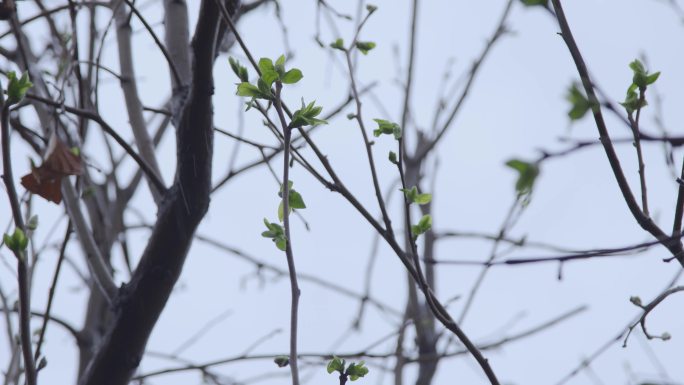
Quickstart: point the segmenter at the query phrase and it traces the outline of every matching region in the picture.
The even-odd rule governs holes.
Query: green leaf
[[[626,101],[619,103],[624,107],[628,114],[632,114],[635,111],[646,106],[647,104],[646,100],[640,98],[638,93],[631,87],[628,90],[625,100]]]
[[[305,209],[306,207],[303,198],[301,194],[294,190],[290,190],[288,202],[289,202],[289,207],[293,209]]]
[[[279,355],[274,358],[274,362],[278,367],[282,367],[281,368],[286,366],[289,365],[289,357],[284,355]]]
[[[349,377],[351,381],[355,381],[359,378],[363,377],[369,372],[368,368],[364,366],[365,362],[361,360],[358,364],[354,363],[351,363],[345,372]]]
[[[432,224],[432,219],[430,215],[426,213],[420,220],[417,225],[412,225],[411,228],[412,235],[416,238],[420,235],[426,232],[431,228]]]
[[[350,113],[346,115],[346,116],[348,120],[352,120],[356,118],[357,116],[357,115],[353,113]]]
[[[7,75],[9,81],[7,93],[8,97],[6,102],[11,105],[21,102],[25,96],[27,92],[33,85],[30,81],[28,76],[28,72],[22,74],[21,78],[17,79],[15,71],[10,71]]]
[[[414,203],[420,204],[420,205],[429,203],[431,200],[431,194],[424,194],[418,193],[418,190],[416,186],[414,186],[410,189],[400,189],[400,191],[404,192],[405,196],[409,202]]]
[[[566,95],[566,99],[571,103],[571,108],[568,115],[571,120],[578,120],[585,116],[586,113],[590,110],[592,105],[585,95],[579,88],[579,83],[573,83],[569,89]]]
[[[19,228],[15,228],[14,232],[11,236],[7,234],[3,234],[3,240],[6,246],[11,250],[17,253],[24,251],[27,247],[29,241],[24,232]]]
[[[275,72],[275,70],[274,65],[272,60],[268,58],[261,58],[258,63],[258,67],[261,73],[267,72],[271,71]]]
[[[312,125],[327,124],[327,121],[316,118],[322,111],[322,107],[318,106],[315,106],[315,101],[306,105],[302,99],[302,108],[294,112],[290,125],[292,128]]]
[[[629,68],[632,69],[635,74],[639,73],[643,74],[646,74],[646,70],[643,64],[642,64],[640,60],[636,59],[629,64]]]
[[[661,73],[659,70],[658,72],[657,72],[647,75],[646,80],[646,84],[649,85],[653,84],[659,77]]]
[[[521,0],[522,4],[526,6],[542,6],[547,7],[548,5],[548,0]]]
[[[262,74],[259,80],[263,82],[269,89],[275,81],[279,79],[279,74],[274,70],[272,71],[262,71]]]
[[[378,128],[373,131],[373,136],[378,137],[384,134],[393,135],[397,141],[401,138],[402,132],[401,127],[397,124],[393,122],[381,119],[373,119],[378,124]]]
[[[432,195],[427,193],[422,193],[417,195],[416,196],[414,202],[420,205],[423,205],[428,203],[431,201]]]
[[[296,190],[292,189],[293,183],[292,181],[288,181],[288,187],[289,191],[288,198],[288,214],[292,212],[293,209],[305,209],[306,207],[302,195],[298,192]],[[278,209],[278,218],[282,223],[284,216],[284,206],[281,198],[281,200]],[[278,194],[282,199],[283,188],[282,183]]]
[[[284,74],[281,78],[282,83],[288,84],[292,84],[296,83],[303,78],[303,76],[302,72],[298,69],[294,68],[284,73]]]
[[[535,163],[531,163],[516,159],[511,159],[505,164],[518,172],[518,178],[515,185],[516,193],[520,196],[529,195],[532,191],[536,179],[540,172],[538,165]]]
[[[267,83],[263,78],[259,78],[257,82],[257,86],[264,99],[271,99],[273,95],[270,87],[272,83]]]
[[[649,74],[644,66],[637,58],[628,65],[633,72],[633,84],[629,87],[632,88],[635,84],[639,89],[640,91],[644,91],[648,85],[653,84],[657,80],[660,75],[660,72]]]
[[[6,233],[4,234],[3,235],[3,243],[11,250],[15,249],[14,248],[14,244],[12,239],[10,235]]]
[[[285,237],[286,236],[283,236],[275,239],[274,240],[276,247],[282,251],[286,251],[287,245],[287,241]]]
[[[342,38],[338,38],[332,43],[330,45],[332,48],[344,51],[346,51],[346,49],[344,45],[344,41]]]
[[[262,80],[265,84],[269,90],[270,95],[270,88],[275,80],[279,79],[279,75],[271,59],[267,58],[261,58],[258,63],[258,67],[261,73],[260,80]],[[257,84],[264,94],[266,89],[262,89],[261,85]]]
[[[37,229],[38,225],[38,216],[36,215],[34,215],[30,217],[26,225],[27,229],[33,231]]]
[[[231,57],[229,57],[229,62],[231,67],[233,71],[236,75],[241,81],[242,82],[248,82],[248,73],[247,68],[241,65],[238,61]]]
[[[369,13],[371,13],[375,12],[378,8],[377,6],[370,4],[368,4],[367,3],[366,8]]]
[[[284,206],[282,200],[281,200],[279,204],[277,213],[279,221],[282,222],[283,222],[284,218]],[[290,212],[292,211],[290,207],[288,211]]]
[[[287,239],[284,233],[284,229],[279,224],[270,222],[264,217],[264,223],[268,230],[261,233],[262,237],[269,238],[273,241],[278,249],[285,251]]]
[[[285,61],[285,57],[286,56],[282,55],[276,60],[275,67],[275,71],[281,79],[285,73],[284,67]]]
[[[257,87],[247,82],[243,82],[238,85],[237,90],[237,95],[245,97],[259,98],[266,99],[270,99],[269,95],[264,93]]]
[[[390,150],[388,157],[390,162],[394,164],[398,164],[397,155],[395,152],[391,151]]]
[[[358,50],[362,52],[362,54],[367,55],[367,53],[371,50],[377,46],[374,42],[363,42],[357,41],[355,45]]]
[[[344,373],[345,365],[345,360],[337,357],[335,357],[331,360],[330,360],[328,364],[326,369],[329,374],[334,372],[337,371],[341,374]]]

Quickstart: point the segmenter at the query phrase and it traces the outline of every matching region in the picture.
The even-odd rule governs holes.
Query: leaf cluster
[[[400,126],[396,123],[389,121],[381,119],[373,119],[378,124],[378,128],[373,131],[373,136],[378,137],[384,134],[393,135],[396,140],[400,139],[402,135],[402,131]]]
[[[532,192],[536,179],[541,171],[537,163],[527,162],[517,159],[513,159],[506,162],[506,165],[518,172],[518,178],[515,185],[516,191],[519,197],[528,196]]]
[[[288,187],[289,191],[288,196],[288,214],[292,212],[293,209],[305,209],[306,207],[302,195],[291,187],[293,186],[293,181],[288,181]],[[278,210],[278,218],[282,223],[284,216],[284,209],[282,199],[281,200]],[[281,185],[279,196],[282,198],[283,186]]]
[[[416,203],[422,205],[429,203],[431,201],[432,195],[427,193],[418,193],[418,190],[416,186],[414,186],[410,189],[400,189],[404,194],[407,200],[411,203]]]
[[[432,219],[430,215],[426,213],[419,221],[416,225],[411,225],[411,232],[415,240],[419,236],[423,234],[429,230],[432,226]]]
[[[370,51],[376,47],[376,43],[371,41],[356,41],[353,46],[360,51],[363,55],[367,55],[369,51]],[[344,40],[341,38],[337,38],[334,42],[330,43],[329,47],[342,51],[347,52],[347,47],[345,47]]]
[[[298,110],[293,113],[292,119],[290,125],[291,128],[306,126],[313,126],[323,124],[327,124],[327,121],[316,117],[322,112],[322,107],[318,106],[315,106],[315,100],[307,105],[302,99],[302,107]]]
[[[29,79],[28,72],[22,74],[22,75],[19,79],[14,71],[10,71],[7,75],[9,81],[8,86],[7,94],[8,96],[7,101],[8,105],[16,104],[22,101],[25,96],[27,92],[33,85]]]
[[[571,103],[571,108],[568,114],[569,118],[573,121],[578,120],[585,116],[588,111],[593,108],[596,104],[591,102],[580,88],[579,84],[575,82],[570,87],[566,95],[566,100]]]
[[[269,222],[266,218],[263,219],[264,223],[268,230],[261,233],[262,237],[269,238],[273,241],[278,249],[285,251],[286,249],[287,238],[286,238],[283,227],[277,223],[273,223]]]
[[[274,96],[271,90],[273,83],[278,81],[284,84],[292,84],[296,83],[304,77],[300,69],[294,68],[286,71],[284,66],[285,62],[285,56],[281,55],[275,63],[269,58],[261,58],[258,63],[258,67],[261,74],[255,85],[249,82],[247,69],[241,65],[234,59],[229,59],[231,67],[241,81],[238,85],[237,90],[237,95],[254,99],[258,99],[273,100]]]
[[[330,360],[327,366],[327,372],[330,374],[334,372],[339,372],[341,376],[347,376],[351,381],[355,381],[360,378],[368,374],[369,370],[365,365],[365,361],[361,361],[358,363],[352,363],[346,366],[346,360],[335,357],[331,360]]]
[[[660,77],[660,72],[648,73],[644,65],[637,58],[628,65],[633,72],[632,84],[628,87],[625,100],[624,102],[620,103],[626,110],[628,114],[632,114],[633,112],[646,106],[647,102],[643,96],[648,86],[654,83]]]
[[[16,253],[21,253],[27,249],[29,240],[25,233],[19,228],[15,228],[13,235],[7,234],[3,234],[3,241],[6,246],[11,250]]]

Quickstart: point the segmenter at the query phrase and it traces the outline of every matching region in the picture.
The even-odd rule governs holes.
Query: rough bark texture
[[[174,184],[164,196],[159,207],[158,219],[140,262],[129,283],[121,288],[114,304],[114,315],[106,335],[80,381],[81,385],[126,385],[140,362],[149,336],[180,274],[196,228],[208,209],[211,184],[211,165],[213,142],[213,113],[212,108],[213,80],[212,71],[219,12],[213,0],[203,0],[192,46],[193,61],[191,90],[182,111],[177,130],[177,169]]]

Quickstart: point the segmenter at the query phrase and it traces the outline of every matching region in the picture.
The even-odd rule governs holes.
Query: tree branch
[[[600,135],[600,139],[614,175],[628,208],[640,226],[650,233],[666,247],[680,263],[684,267],[684,251],[681,241],[672,241],[655,223],[652,219],[643,212],[635,198],[625,176],[608,132],[601,110],[595,90],[586,65],[573,36],[561,5],[560,0],[551,0],[561,30],[561,34],[568,48],[573,59],[590,103],[594,106],[592,110],[595,122]]]
[[[129,283],[122,287],[114,307],[113,321],[100,347],[81,378],[79,385],[126,385],[140,363],[149,336],[181,272],[196,228],[208,209],[211,186],[211,173],[213,146],[213,118],[212,97],[214,89],[212,73],[219,12],[213,0],[203,0],[192,45],[193,61],[191,88],[177,127],[177,166],[174,184],[160,202],[158,218],[140,262]]]

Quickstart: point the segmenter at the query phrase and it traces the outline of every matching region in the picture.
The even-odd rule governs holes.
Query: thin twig
[[[638,162],[638,168],[642,199],[642,210],[646,216],[650,216],[648,207],[647,190],[645,172],[645,168],[640,137],[639,122],[642,109],[641,107],[645,102],[645,90],[640,90],[640,94],[635,118],[633,118],[631,112],[628,117],[633,134],[634,141],[633,143],[636,149]]]
[[[281,98],[282,82],[276,80],[275,107],[282,127],[284,140],[283,147],[283,173],[281,187],[282,195],[283,221],[286,245],[286,252],[289,274],[291,290],[290,340],[290,356],[289,364],[291,371],[292,381],[292,385],[300,385],[298,366],[297,363],[297,346],[298,312],[300,291],[297,280],[296,269],[292,247],[292,241],[290,229],[289,213],[290,209],[289,202],[290,191],[289,182],[289,166],[292,128],[287,124],[282,106]]]
[[[26,381],[28,385],[37,385],[37,374],[33,357],[31,339],[30,318],[30,288],[28,266],[24,250],[17,249],[13,251],[17,259],[17,275],[19,295],[19,310],[21,347],[24,363]],[[11,163],[9,121],[10,106],[4,99],[2,92],[0,92],[0,107],[1,113],[0,120],[2,144],[3,173],[2,178],[4,182],[11,207],[15,228],[20,230],[27,234],[14,182],[13,172]]]
[[[609,135],[594,88],[586,65],[573,36],[561,5],[560,0],[551,0],[561,31],[561,35],[567,46],[574,61],[585,91],[592,106],[592,110],[595,122],[600,135],[600,139],[614,175],[627,206],[637,222],[642,228],[650,233],[666,247],[680,263],[684,267],[684,251],[681,241],[674,242],[669,241],[669,237],[661,230],[655,222],[642,211],[634,196],[622,169],[620,162]]]
[[[647,330],[646,325],[646,319],[650,312],[651,312],[663,301],[669,296],[678,292],[684,291],[684,286],[676,286],[664,291],[653,300],[646,305],[642,305],[634,299],[632,302],[643,310],[643,314],[630,326],[623,342],[623,347],[627,347],[627,342],[633,330],[637,325],[641,325],[642,330],[647,339],[657,339],[668,340],[671,336],[664,334],[659,336],[650,334]]]
[[[39,336],[35,351],[34,358],[37,362],[38,358],[39,360],[41,347],[44,340],[45,333],[47,329],[48,319],[49,321],[53,301],[55,296],[56,288],[62,264],[64,260],[65,256],[66,247],[69,241],[71,235],[72,229],[71,221],[69,221],[66,230],[63,242],[61,246],[57,263],[53,276],[52,282],[49,290],[47,303],[42,327],[41,327]]]

